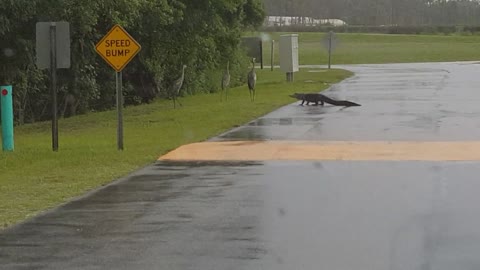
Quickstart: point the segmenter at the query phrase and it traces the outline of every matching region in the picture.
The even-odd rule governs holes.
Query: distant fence
[[[349,25],[345,26],[313,26],[291,25],[289,26],[266,26],[262,27],[261,31],[268,32],[326,32],[333,31],[337,33],[370,33],[393,34],[452,34],[457,33],[469,35],[480,33],[480,26],[353,26]]]

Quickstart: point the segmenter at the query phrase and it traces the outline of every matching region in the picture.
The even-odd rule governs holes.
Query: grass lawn
[[[147,105],[126,108],[124,112],[125,138],[125,152],[116,151],[116,111],[96,113],[60,120],[59,125],[59,136],[60,150],[57,154],[51,151],[50,123],[46,122],[18,127],[15,131],[15,152],[9,153],[0,152],[0,228],[16,223],[78,195],[102,185],[153,162],[161,155],[181,145],[204,140],[269,112],[283,105],[295,102],[288,94],[298,91],[319,91],[326,88],[330,84],[351,76],[350,71],[334,70],[318,73],[312,73],[302,69],[296,76],[296,82],[292,84],[285,83],[285,75],[279,71],[258,70],[257,102],[250,102],[247,86],[231,89],[228,102],[220,102],[220,94],[208,94],[180,98],[184,107],[174,110],[171,101],[163,100]],[[304,82],[310,79],[314,82]]]
[[[454,61],[463,61],[480,60],[480,36],[440,35],[398,35],[376,34],[350,34],[340,33],[336,35],[338,42],[337,48],[333,51],[332,60],[332,64],[359,64],[392,63],[425,62]],[[319,64],[324,65],[328,63],[328,52],[322,43],[325,33],[299,33],[299,56],[300,64]],[[264,65],[270,65],[271,59],[271,42],[264,42]],[[281,34],[291,34],[289,33],[265,33],[272,39],[278,41]],[[275,45],[275,64],[279,65],[279,47],[277,42]],[[257,36],[261,33],[247,33],[246,36]]]

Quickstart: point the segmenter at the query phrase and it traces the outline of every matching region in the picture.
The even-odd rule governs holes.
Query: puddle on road
[[[265,141],[285,138],[286,135],[297,130],[293,127],[309,126],[315,126],[319,125],[323,119],[322,117],[304,117],[302,118],[262,118],[253,121],[244,126],[220,136],[219,139],[224,140],[238,140],[238,139],[254,141]],[[283,127],[287,128],[281,132],[274,128],[281,128]],[[292,127],[291,129],[287,127]]]
[[[255,121],[249,123],[248,126],[291,126],[310,125],[315,124],[321,121],[324,118],[315,118],[309,117],[311,118],[262,118]]]
[[[259,129],[252,128],[246,127],[244,127],[239,130],[227,133],[227,134],[220,136],[221,139],[233,139],[252,140],[261,141],[268,140],[269,138],[264,132],[263,130]]]

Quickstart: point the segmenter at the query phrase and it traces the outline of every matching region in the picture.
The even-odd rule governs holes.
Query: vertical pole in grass
[[[0,88],[1,94],[0,98],[1,110],[1,115],[2,137],[2,143],[3,151],[14,151],[14,136],[13,113],[13,105],[12,90],[12,86],[8,86],[1,86]]]
[[[272,39],[271,46],[271,71],[275,70],[274,69],[274,45],[275,41],[273,40]]]
[[[332,44],[333,32],[331,31],[329,32],[328,47],[328,69],[331,69],[331,60],[332,48]]]
[[[122,80],[122,71],[118,72],[116,72],[116,94],[117,98],[116,102],[117,108],[117,122],[118,120],[117,129],[117,146],[118,150],[124,150],[124,146],[123,119],[123,101]]]
[[[57,76],[56,72],[57,66],[57,49],[56,45],[57,41],[57,32],[56,23],[52,22],[50,26],[50,32],[49,30],[50,38],[50,71],[51,85],[52,107],[52,147],[53,151],[57,152],[59,147],[58,130],[58,116],[57,111],[58,113],[57,102]]]

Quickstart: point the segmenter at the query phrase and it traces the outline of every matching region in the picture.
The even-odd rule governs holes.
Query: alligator
[[[361,105],[350,101],[344,100],[335,100],[328,97],[322,94],[316,93],[295,93],[291,95],[288,95],[293,98],[295,98],[302,101],[301,105],[302,105],[306,102],[308,106],[310,102],[311,103],[315,103],[316,106],[320,103],[323,107],[324,103],[330,104],[336,106],[344,106],[348,107],[353,106],[361,106]]]

